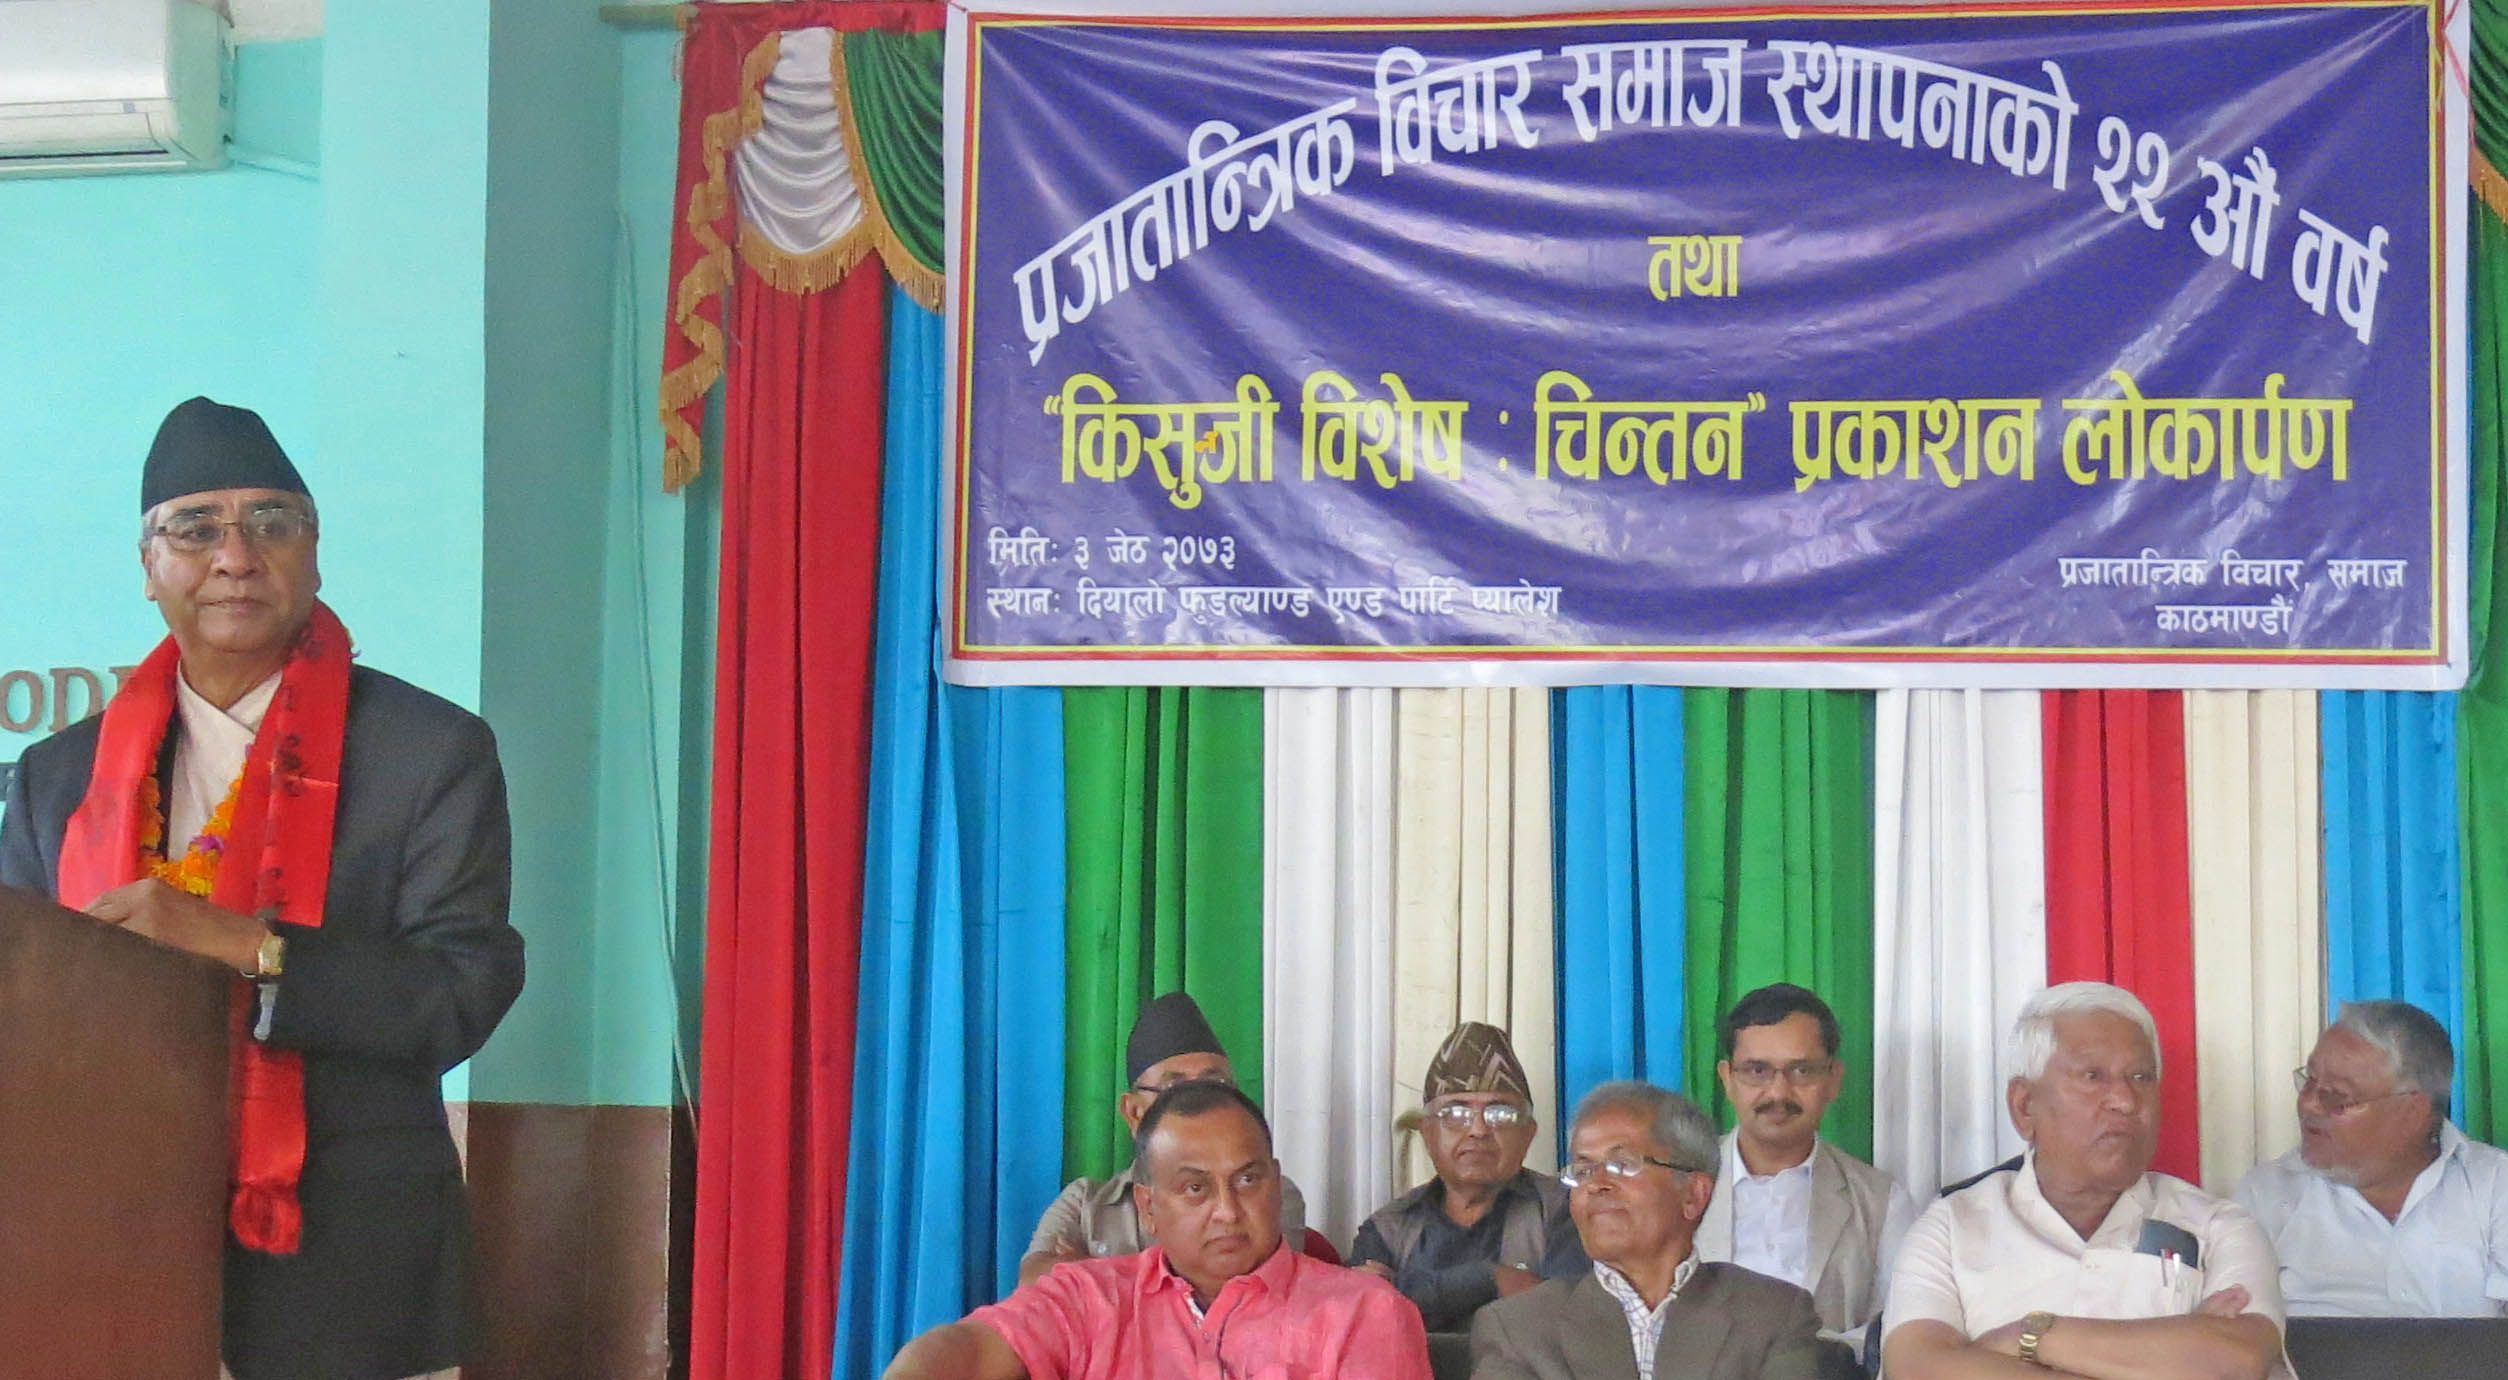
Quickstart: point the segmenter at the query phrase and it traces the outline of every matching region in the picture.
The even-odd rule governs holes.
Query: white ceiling
[[[233,38],[239,42],[293,39],[319,36],[323,29],[323,0],[224,0],[223,6],[229,14]]]

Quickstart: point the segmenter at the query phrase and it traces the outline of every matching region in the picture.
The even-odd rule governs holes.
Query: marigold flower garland
[[[143,777],[141,790],[146,819],[140,840],[141,851],[149,857],[148,872],[153,877],[197,897],[208,897],[213,887],[243,783],[241,772],[198,835],[194,837],[181,857],[167,857],[163,846],[167,822],[157,781],[152,777]]]

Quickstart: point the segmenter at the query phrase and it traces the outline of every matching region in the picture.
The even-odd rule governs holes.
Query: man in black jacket
[[[236,1380],[357,1380],[438,1373],[460,1363],[468,1236],[459,1163],[438,1080],[482,1045],[522,988],[522,940],[508,923],[510,832],[493,736],[477,716],[383,673],[350,666],[347,632],[318,600],[317,517],[306,486],[257,414],[196,398],[177,407],[161,427],[142,478],[142,567],[171,635],[123,685],[106,711],[25,751],[0,814],[0,884],[45,894],[107,922],[235,968],[247,1020],[239,1042],[222,1352]]]

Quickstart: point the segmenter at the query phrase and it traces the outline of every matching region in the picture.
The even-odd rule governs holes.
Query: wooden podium
[[[227,1014],[232,977],[213,963],[158,946],[21,891],[0,887],[0,1380],[216,1380],[218,1368],[227,1163]]]

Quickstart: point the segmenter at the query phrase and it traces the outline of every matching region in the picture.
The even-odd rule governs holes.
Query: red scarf
[[[246,758],[229,831],[208,900],[221,908],[311,928],[322,924],[347,713],[351,646],[347,631],[319,601],[281,671],[280,683]],[[175,715],[178,649],[170,636],[123,683],[105,710],[88,790],[65,830],[59,865],[59,900],[81,908],[109,889],[150,875],[142,836],[152,823],[164,828],[150,801],[167,727]],[[306,1153],[302,1056],[249,1038],[256,998],[251,984],[237,982],[230,1015],[231,1231],[243,1245],[270,1253],[293,1253],[299,1247],[302,1218],[297,1189]]]

